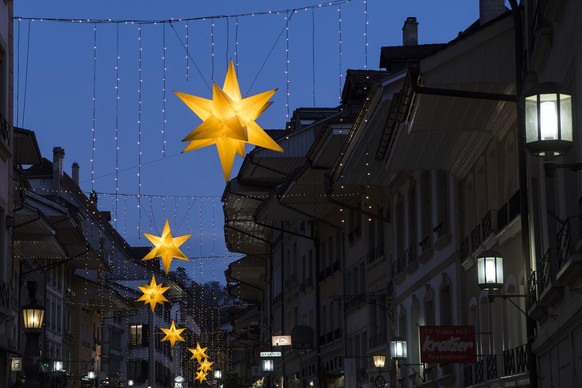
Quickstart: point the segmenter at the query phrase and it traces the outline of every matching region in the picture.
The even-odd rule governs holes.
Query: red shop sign
[[[439,363],[443,364],[452,363],[476,363],[476,353],[475,330],[474,326],[419,326],[420,334],[421,358],[421,363]]]

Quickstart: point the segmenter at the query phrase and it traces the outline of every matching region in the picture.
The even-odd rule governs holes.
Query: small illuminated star
[[[204,361],[203,361],[199,364],[198,369],[199,370],[205,373],[208,373],[208,371],[212,370],[211,365],[215,364],[214,363],[209,361],[208,358],[205,358]]]
[[[176,341],[185,341],[183,337],[179,335],[186,329],[184,328],[178,329],[175,327],[175,323],[173,320],[169,329],[163,328],[160,329],[166,334],[162,339],[162,342],[166,341],[170,341],[171,348],[172,347],[174,347]]]
[[[224,83],[222,88],[213,83],[211,100],[176,91],[174,92],[203,122],[181,141],[190,143],[182,150],[185,152],[214,144],[216,145],[224,174],[225,180],[229,180],[234,159],[237,152],[242,158],[244,155],[244,147],[247,142],[254,145],[280,152],[284,150],[254,121],[272,104],[269,100],[275,93],[277,89],[272,90],[248,97],[242,98],[238,81],[232,59],[229,66]]]
[[[196,371],[196,375],[195,380],[199,381],[201,383],[207,379],[207,373],[204,372],[199,370],[200,371]]]
[[[162,294],[170,288],[168,287],[162,287],[163,283],[157,284],[156,281],[155,276],[152,276],[152,279],[149,285],[145,285],[137,287],[144,293],[137,301],[142,301],[146,304],[150,304],[152,312],[154,311],[157,303],[163,304],[163,302],[167,302],[169,300]]]
[[[198,342],[195,349],[188,348],[188,349],[192,354],[191,360],[195,359],[200,363],[201,363],[203,359],[208,359],[208,355],[204,352],[207,350],[207,347],[202,348]]]
[[[161,256],[165,273],[168,274],[171,264],[173,258],[185,261],[190,261],[179,248],[185,241],[191,237],[191,234],[175,237],[172,236],[168,220],[166,220],[162,235],[158,237],[144,232],[144,236],[155,246],[142,260],[150,260]]]

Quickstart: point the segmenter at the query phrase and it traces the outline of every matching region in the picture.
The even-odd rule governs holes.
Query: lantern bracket
[[[547,176],[551,177],[555,176],[555,170],[559,168],[564,168],[569,169],[573,171],[582,171],[582,163],[557,163],[554,157],[544,157],[544,168]]]

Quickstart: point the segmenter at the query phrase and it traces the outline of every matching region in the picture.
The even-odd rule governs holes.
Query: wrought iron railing
[[[580,218],[582,217],[576,216],[568,217],[556,234],[557,251],[558,261],[558,269],[561,269],[571,255],[575,248],[576,247],[572,245],[577,243],[581,239]]]
[[[431,236],[426,236],[421,240],[419,244],[418,244],[420,248],[422,253],[423,253],[429,250],[432,246],[432,241]]]
[[[472,251],[474,251],[480,246],[482,241],[481,236],[481,225],[478,225],[472,230],[471,235],[471,245]]]
[[[461,255],[461,259],[463,260],[467,258],[470,254],[471,252],[469,246],[469,238],[467,235],[461,242],[461,249],[460,247]]]
[[[437,238],[440,238],[444,236],[448,231],[448,226],[446,221],[442,221],[433,228],[433,233],[434,231],[437,235]]]
[[[528,288],[529,302],[530,306],[528,306],[528,308],[532,305],[537,302],[537,275],[536,271],[532,271],[530,276],[528,279]]]
[[[527,372],[528,370],[528,353],[527,344],[525,344],[509,350],[504,350],[503,354],[504,370],[504,376],[510,376]]]
[[[552,279],[552,267],[551,269],[552,256],[556,253],[556,249],[550,248],[543,257],[539,260],[538,267],[538,275],[537,273],[538,281],[538,287],[539,287],[538,291],[540,294],[544,292],[545,289],[549,286]]]
[[[403,272],[404,268],[405,257],[404,254],[395,259],[392,263],[392,272],[393,276],[395,276]]]
[[[1,112],[0,113],[0,139],[2,139],[9,148],[10,145],[10,139],[11,125]]]
[[[416,261],[417,257],[416,252],[416,246],[412,245],[406,249],[404,253],[405,267],[407,267]]]
[[[493,233],[497,232],[496,228],[493,224],[493,210],[489,210],[482,219],[481,222],[481,236],[484,241],[487,237],[488,237]]]

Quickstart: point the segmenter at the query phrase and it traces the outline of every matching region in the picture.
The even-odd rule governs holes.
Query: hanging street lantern
[[[395,337],[390,343],[391,357],[394,359],[403,359],[407,358],[407,344],[406,340],[405,340],[400,337]]]

